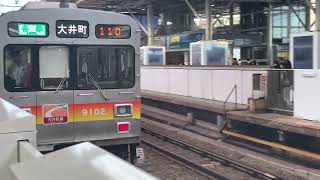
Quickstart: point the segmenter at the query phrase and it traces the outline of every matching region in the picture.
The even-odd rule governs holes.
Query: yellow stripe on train
[[[81,122],[102,121],[120,119],[141,119],[141,112],[140,108],[141,106],[140,102],[131,102],[119,103],[113,102],[111,103],[106,103],[84,104],[77,104],[73,105],[63,104],[46,104],[41,106],[25,107],[22,108],[26,108],[31,109],[31,112],[36,116],[36,120],[38,125],[45,124],[45,125],[56,124],[60,124],[76,122]],[[131,112],[128,116],[120,117],[115,117],[114,111],[115,105],[119,106],[124,105],[129,105],[132,107]]]

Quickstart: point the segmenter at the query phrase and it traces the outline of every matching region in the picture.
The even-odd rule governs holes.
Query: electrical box
[[[320,32],[301,32],[303,33],[299,33],[291,35],[290,46],[290,60],[295,70],[296,69],[319,69],[320,67],[319,46],[319,42]]]
[[[144,47],[140,47],[140,56],[141,64],[144,65],[166,65],[166,54],[165,47],[159,46],[142,46]]]
[[[229,55],[228,42],[226,41],[218,41],[215,40],[211,41],[203,41],[192,43],[190,45],[190,65],[227,65],[228,63],[228,53]]]

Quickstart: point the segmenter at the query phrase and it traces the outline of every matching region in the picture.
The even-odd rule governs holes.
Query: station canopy
[[[205,4],[205,0],[153,0],[155,1],[149,0],[73,0],[73,2],[76,2],[79,8],[95,9],[99,10],[119,12],[121,13],[128,14],[131,12],[134,14],[146,14],[148,5],[152,5],[154,10],[153,10],[155,14],[159,14],[165,12],[182,12],[191,11],[187,4],[188,1],[194,9],[196,11],[200,14],[204,14]],[[250,2],[255,3],[268,2],[272,2],[277,3],[283,0],[211,0],[211,2],[213,9],[219,11],[228,9],[224,9],[230,4],[233,3]]]

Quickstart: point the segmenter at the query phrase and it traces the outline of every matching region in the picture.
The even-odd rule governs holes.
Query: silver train
[[[133,161],[136,147],[140,141],[140,64],[139,59],[140,37],[140,29],[136,22],[130,17],[125,15],[109,12],[81,9],[77,9],[74,3],[57,3],[37,2],[28,4],[19,11],[6,13],[0,17],[0,56],[1,60],[0,67],[0,80],[0,94],[2,98],[28,111],[36,116],[38,144],[40,149],[47,150],[54,149],[57,145],[75,143],[85,141],[90,141],[102,146],[110,147],[111,151],[120,152],[122,156]]]

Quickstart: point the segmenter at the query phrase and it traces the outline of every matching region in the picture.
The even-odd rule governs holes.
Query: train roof
[[[0,18],[10,18],[10,19],[18,15],[18,17],[22,13],[28,12],[32,11],[41,13],[42,12],[52,13],[56,11],[58,15],[59,14],[63,13],[64,14],[69,14],[69,15],[76,11],[82,13],[90,13],[90,15],[94,15],[100,13],[111,15],[115,15],[119,17],[121,17],[121,19],[127,18],[130,22],[137,25],[137,24],[132,17],[127,15],[114,12],[97,10],[78,8],[77,9],[77,5],[74,3],[67,3],[69,7],[61,7],[61,3],[59,2],[49,2],[41,1],[39,2],[30,2],[20,9],[20,10],[8,12],[8,13],[1,14]],[[78,17],[75,13],[75,19],[78,19],[79,15]]]
[[[42,1],[38,2],[30,2],[25,5],[22,9],[44,9],[61,8],[69,8],[76,9],[77,7],[78,6],[74,3],[67,3],[53,2],[49,2]]]
[[[0,40],[0,46],[8,43],[15,44],[40,44],[49,43],[54,44],[58,43],[63,44],[86,44],[90,45],[97,44],[110,44],[127,45],[129,44],[135,46],[140,44],[140,28],[136,21],[130,16],[113,12],[93,10],[89,9],[75,8],[75,4],[69,3],[69,8],[61,8],[60,3],[44,2],[29,3],[24,7],[18,11],[14,11],[3,14],[0,18],[0,24],[4,24],[0,28],[0,34],[2,37]],[[40,30],[44,27],[47,29],[40,33],[46,32],[44,37],[37,36],[27,36],[29,37],[11,35],[9,34],[9,24],[15,24],[37,24]],[[130,35],[126,38],[101,38],[97,36],[97,28],[102,25],[107,26],[130,26]],[[70,33],[64,37],[60,36],[57,36],[59,22],[61,27],[61,23],[65,26],[79,26],[87,28],[86,36],[71,36]],[[17,28],[16,25],[10,29]],[[10,32],[16,31],[15,30],[11,30]],[[77,30],[72,31],[76,32]]]

